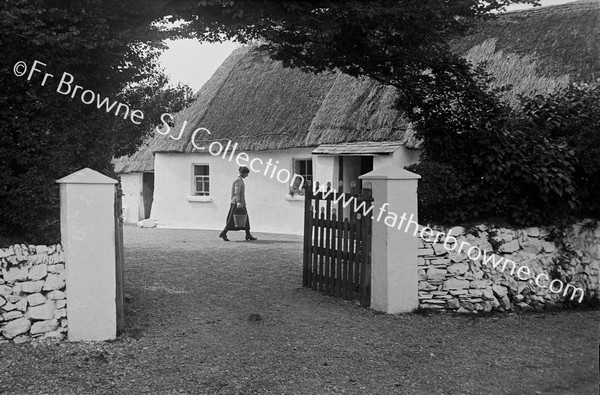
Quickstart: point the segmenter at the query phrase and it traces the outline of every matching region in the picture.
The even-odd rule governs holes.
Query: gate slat
[[[343,251],[343,212],[338,211],[336,231],[336,252],[337,250],[336,259],[336,263],[335,286],[335,295],[340,298],[341,294],[341,274]]]
[[[325,225],[325,211],[323,206],[321,209],[319,224],[319,247],[321,247],[321,252],[319,255],[319,266],[318,277],[319,285],[318,287],[320,292],[323,292],[324,288],[324,253],[323,248],[325,247],[324,242],[325,241],[324,236],[326,230]],[[327,204],[327,202],[324,203]]]
[[[310,266],[311,248],[312,224],[312,213],[310,209],[312,201],[312,189],[310,183],[305,184],[304,223],[304,230],[303,269],[303,286],[309,286],[311,283],[311,273]]]
[[[361,214],[361,219],[356,218],[356,228],[355,232],[356,242],[356,252],[354,270],[353,285],[352,292],[360,296],[360,291],[359,287],[361,283],[361,279],[362,267],[361,263],[362,261],[362,254],[363,250],[362,247],[364,240],[362,230],[365,224],[364,219]]]
[[[331,247],[330,256],[330,265],[331,263],[329,283],[330,285],[329,295],[335,295],[335,289],[336,263],[337,259],[339,253],[336,247],[337,239],[337,213],[333,207],[332,209],[332,215],[331,238],[330,243]]]
[[[312,284],[312,289],[315,290],[317,289],[318,273],[318,257],[317,252],[315,248],[319,246],[319,237],[318,239],[319,231],[319,198],[316,194],[314,201],[314,205],[315,211],[310,215],[313,215],[314,224],[313,231],[313,248],[311,252],[313,256]],[[318,188],[318,182],[317,185]]]
[[[356,225],[354,213],[350,213],[350,222],[349,226],[350,230],[349,235],[349,251],[348,270],[346,278],[346,299],[351,299],[353,295],[353,290],[354,288],[353,283],[354,275],[353,271],[355,266],[356,252],[355,237]]]
[[[371,243],[370,232],[371,218],[369,213],[367,216],[363,217],[363,225],[361,231],[361,237],[363,241],[362,245],[361,260],[360,300],[363,305],[370,305],[370,283],[371,279],[370,260],[370,255]]]
[[[335,295],[340,298],[342,294],[342,274],[343,252],[343,220],[344,218],[342,201],[341,198],[338,202],[337,206],[336,243],[336,248],[337,252],[336,256],[335,281]],[[343,182],[340,180],[338,184],[338,196],[343,193]]]
[[[342,297],[347,300],[347,289],[348,283],[347,285],[348,273],[348,267],[350,259],[350,245],[349,243],[350,239],[349,234],[350,228],[348,218],[344,218],[344,235],[343,237],[344,251],[348,253],[347,258],[348,259],[344,259],[343,264],[341,283],[342,291]]]
[[[327,200],[326,205],[326,209],[325,244],[326,251],[325,252],[325,278],[323,279],[325,287],[325,293],[328,294],[330,293],[330,282],[331,274],[330,270],[331,248],[331,230],[332,226],[331,215],[331,202]],[[328,188],[330,188],[330,184],[328,182]]]

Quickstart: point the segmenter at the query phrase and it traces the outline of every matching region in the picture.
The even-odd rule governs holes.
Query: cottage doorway
[[[348,194],[357,193],[362,190],[362,180],[359,179],[360,176],[373,170],[373,156],[361,155],[356,155],[352,156],[339,156],[339,169],[338,180],[342,180],[343,192]],[[342,208],[344,217],[349,217],[351,214],[351,207],[350,206]]]
[[[146,219],[150,217],[151,209],[153,200],[154,184],[154,173],[150,172],[143,173],[142,186],[142,212],[143,218],[140,219]]]
[[[360,176],[373,170],[373,155],[362,155],[358,156],[339,156],[339,171],[338,180],[342,180],[345,193],[351,193],[352,184],[353,182],[358,191],[362,190],[362,180],[359,179]]]

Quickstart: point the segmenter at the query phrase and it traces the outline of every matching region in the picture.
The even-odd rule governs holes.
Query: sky
[[[210,44],[206,43],[202,44],[195,40],[188,39],[167,42],[169,49],[162,54],[160,60],[167,74],[171,76],[171,80],[174,85],[179,82],[187,84],[192,88],[194,92],[197,92],[235,48],[239,47],[239,44],[231,42]],[[574,0],[541,0],[542,6],[556,5],[576,1]],[[507,8],[508,12],[521,9],[533,8],[529,5],[514,5]]]

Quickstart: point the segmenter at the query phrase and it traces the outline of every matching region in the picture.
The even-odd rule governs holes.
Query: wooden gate
[[[352,188],[352,193],[342,193],[342,185],[337,192],[331,190],[329,182],[325,191],[319,191],[318,181],[315,188],[308,182],[305,187],[304,249],[303,254],[303,285],[314,289],[329,295],[334,295],[349,300],[358,300],[362,305],[370,306],[371,247],[372,205],[371,189],[364,188],[362,194],[355,193],[356,188]],[[344,219],[344,210],[348,213],[348,217]]]
[[[124,252],[123,236],[122,199],[122,191],[121,184],[120,182],[115,185],[114,223],[115,227],[116,276],[116,297],[117,329],[117,333],[121,333],[124,329],[124,294],[123,290]]]

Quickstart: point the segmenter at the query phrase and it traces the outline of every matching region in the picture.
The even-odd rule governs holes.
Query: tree
[[[189,99],[189,88],[169,88],[156,60],[165,38],[177,34],[163,32],[151,23],[156,17],[142,8],[142,1],[125,4],[119,1],[82,1],[8,0],[0,4],[0,44],[3,50],[3,58],[0,70],[0,115],[3,120],[0,135],[0,233],[31,242],[58,241],[58,190],[54,180],[87,166],[114,177],[111,161],[116,154],[132,153],[154,124],[161,123],[157,112],[178,111]],[[74,79],[70,91],[78,85],[98,96],[114,101],[129,102],[130,108],[147,112],[144,121],[137,125],[131,121],[83,103],[79,95],[61,94],[57,90],[62,73],[69,73]],[[21,61],[31,70],[37,59],[39,72],[17,77],[12,68]],[[45,72],[53,75],[42,85]]]
[[[454,85],[453,81],[458,77],[462,78],[469,65],[461,58],[450,51],[448,41],[452,38],[466,33],[474,21],[483,17],[491,17],[492,13],[514,3],[538,4],[537,0],[452,0],[409,0],[341,1],[321,0],[299,1],[257,0],[239,1],[206,0],[198,2],[174,2],[172,20],[181,19],[190,22],[182,30],[202,40],[217,41],[224,39],[235,39],[241,42],[260,41],[262,48],[270,52],[273,59],[280,60],[287,66],[298,67],[308,71],[338,70],[353,76],[367,76],[398,88],[402,94],[420,98],[434,88],[439,89]]]
[[[175,113],[188,106],[194,101],[193,94],[190,86],[179,84],[173,87],[168,85],[169,81],[161,72],[129,87],[118,96],[120,102],[127,103],[133,108],[141,108],[145,118],[138,124],[134,124],[128,119],[113,117],[111,126],[115,140],[113,144],[114,157],[133,154],[150,134],[154,131],[154,127],[161,124],[161,115],[165,113]]]

